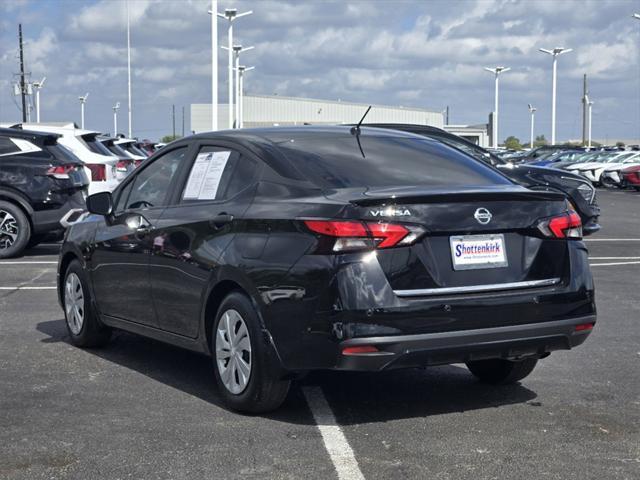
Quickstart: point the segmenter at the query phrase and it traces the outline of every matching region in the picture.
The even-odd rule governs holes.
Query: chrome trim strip
[[[557,278],[518,282],[468,286],[458,287],[450,287],[423,289],[401,290],[394,290],[394,294],[399,297],[413,297],[418,296],[441,295],[464,293],[472,293],[513,289],[541,287],[554,285],[560,283],[561,278]]]

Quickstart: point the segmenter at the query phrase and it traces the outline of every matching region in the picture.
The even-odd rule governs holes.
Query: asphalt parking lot
[[[56,301],[55,280],[57,245],[40,245],[19,259],[0,261],[0,478],[16,479],[233,478],[369,478],[497,479],[510,478],[593,479],[636,479],[640,474],[640,193],[599,191],[603,230],[587,240],[597,288],[598,323],[588,342],[574,351],[553,353],[520,385],[496,388],[481,385],[460,365],[378,374],[317,373],[294,386],[281,410],[267,416],[243,416],[222,408],[208,358],[125,333],[118,333],[114,342],[102,350],[80,350],[68,344],[62,311]]]

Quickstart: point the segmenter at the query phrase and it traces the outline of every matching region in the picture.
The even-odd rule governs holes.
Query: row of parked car
[[[112,191],[120,182],[155,150],[154,144],[125,138],[104,136],[99,132],[79,129],[72,123],[62,124],[29,124],[25,123],[0,127],[0,259],[18,255],[25,249],[36,245],[48,236],[60,236],[66,227],[86,211],[85,201],[86,195],[104,191]]]

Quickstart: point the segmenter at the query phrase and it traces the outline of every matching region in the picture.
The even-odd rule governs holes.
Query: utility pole
[[[211,83],[212,96],[211,103],[211,131],[218,131],[218,48],[217,15],[217,0],[212,0],[211,8],[208,12],[211,16],[211,53],[212,59],[211,78],[212,76]]]
[[[552,50],[540,48],[539,51],[545,53],[552,55],[553,59],[552,68],[552,108],[551,115],[552,113],[551,122],[551,144],[556,145],[556,94],[557,72],[557,57],[562,54],[571,52],[573,49],[566,49],[561,47],[557,47]]]
[[[594,103],[593,101],[588,101],[587,106],[588,104],[588,148],[591,148],[592,142],[592,107]]]
[[[530,149],[534,149],[534,131],[535,113],[537,109],[530,104],[528,104],[528,108],[530,113],[531,118],[530,121]]]
[[[185,108],[186,107],[182,106],[182,137],[186,136],[185,135]]]
[[[497,148],[499,140],[498,131],[498,125],[499,93],[499,75],[510,70],[509,67],[498,66],[494,68],[485,67],[485,70],[490,72],[495,75],[495,88],[494,109],[492,134],[492,143],[493,148]]]
[[[583,115],[582,121],[583,119],[582,130],[582,145],[585,146],[587,141],[587,122],[588,98],[587,75],[585,72],[583,79],[583,95],[582,99],[583,109]]]
[[[23,44],[22,26],[23,25],[19,24],[19,47],[20,69],[20,86],[22,109],[22,121],[26,123],[27,117],[26,97],[25,74],[24,67]]]
[[[128,138],[133,138],[132,131],[132,105],[131,72],[131,56],[130,33],[130,21],[129,2],[130,1],[126,0],[127,29],[127,61],[128,83]]]
[[[252,11],[248,11],[241,14],[237,14],[237,9],[225,9],[224,14],[217,13],[217,16],[228,20],[228,45],[226,49],[228,50],[228,106],[229,113],[228,111],[229,127],[230,129],[234,128],[234,102],[233,97],[234,93],[233,78],[233,22],[239,18],[253,13]]]
[[[450,120],[449,121],[450,110],[448,104],[446,107],[446,120],[445,124],[448,125]]]
[[[173,138],[175,141],[176,136],[175,123],[175,105],[172,105],[172,115],[173,133]]]

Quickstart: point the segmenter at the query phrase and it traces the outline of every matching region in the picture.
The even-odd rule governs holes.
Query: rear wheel
[[[28,219],[24,212],[17,206],[12,203],[4,201],[0,201],[0,258],[8,258],[19,255],[26,247],[31,235],[31,227]]]
[[[72,260],[65,274],[63,291],[64,307],[67,329],[72,343],[79,347],[96,347],[105,345],[111,337],[111,330],[100,322],[93,307],[88,286],[86,273],[78,260]]]
[[[249,298],[238,292],[233,292],[224,299],[218,310],[212,331],[212,339],[211,343],[213,352],[214,372],[222,397],[227,405],[234,410],[252,413],[261,413],[277,409],[284,400],[289,390],[290,381],[279,378],[276,360],[268,343],[264,340],[257,314]]]
[[[514,383],[526,377],[532,372],[536,365],[538,360],[537,358],[529,358],[519,361],[513,361],[501,359],[495,359],[467,362],[466,364],[471,373],[483,382],[496,385],[504,385]]]

